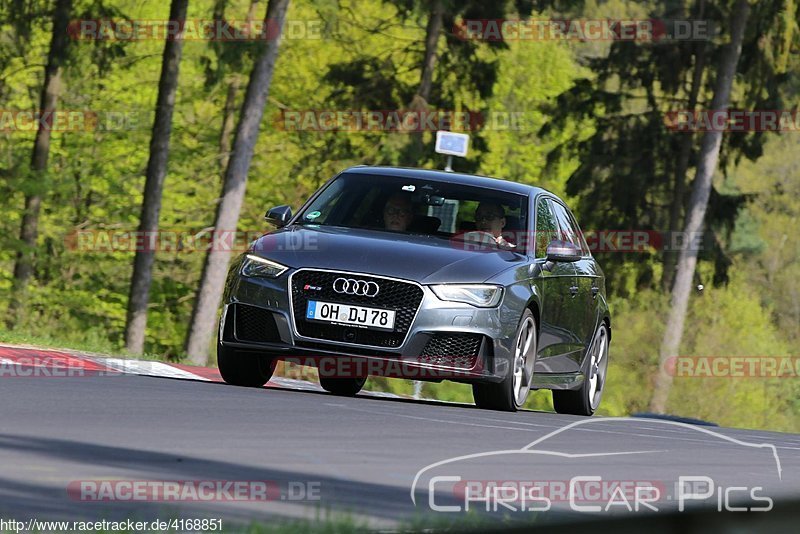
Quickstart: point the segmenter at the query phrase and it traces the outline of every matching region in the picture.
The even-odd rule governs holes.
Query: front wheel
[[[511,367],[502,381],[498,383],[473,383],[473,396],[476,404],[479,408],[504,411],[515,411],[523,406],[528,396],[533,375],[533,370],[537,349],[537,326],[533,314],[527,308],[520,321],[515,337],[514,353]]]
[[[223,379],[227,384],[246,387],[262,387],[268,382],[274,372],[274,362],[271,358],[259,355],[242,352],[218,344],[217,351],[218,368]]]
[[[608,326],[603,321],[595,334],[590,349],[588,366],[582,386],[577,390],[553,390],[552,394],[554,407],[557,413],[587,416],[593,415],[600,404],[606,380],[608,363],[609,335]]]
[[[335,395],[344,396],[355,396],[363,387],[368,377],[350,377],[342,378],[320,377],[320,384],[323,389]]]

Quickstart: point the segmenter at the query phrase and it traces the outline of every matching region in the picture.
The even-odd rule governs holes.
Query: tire
[[[320,384],[323,389],[335,395],[352,397],[356,395],[363,387],[368,377],[352,377],[342,378],[320,377]]]
[[[530,310],[526,309],[521,318],[515,336],[515,352],[509,371],[501,382],[495,383],[473,383],[473,397],[478,408],[503,411],[516,411],[523,406],[528,396],[533,375],[533,369],[538,345],[536,320]]]
[[[218,344],[217,349],[217,360],[220,373],[224,381],[228,384],[245,387],[262,387],[268,382],[274,372],[274,361],[268,357],[250,353],[241,352]]]
[[[600,403],[606,380],[608,363],[608,353],[610,337],[607,324],[603,322],[596,332],[590,348],[587,368],[584,372],[584,379],[580,388],[576,390],[553,390],[552,395],[554,408],[557,413],[585,416],[590,416],[594,414]]]

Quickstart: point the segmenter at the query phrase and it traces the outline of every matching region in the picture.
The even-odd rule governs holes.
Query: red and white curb
[[[12,376],[17,377],[56,377],[132,375],[209,382],[223,382],[220,372],[215,368],[175,364],[156,361],[109,357],[101,355],[89,354],[68,350],[58,350],[27,346],[0,344],[0,378]],[[320,392],[324,391],[317,383],[282,377],[272,377],[265,387],[281,388]],[[364,395],[379,397],[400,398],[400,396],[388,393],[364,391]]]

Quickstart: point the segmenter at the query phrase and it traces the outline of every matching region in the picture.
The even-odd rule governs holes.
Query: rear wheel
[[[270,357],[238,351],[218,344],[217,349],[217,358],[219,371],[224,381],[229,384],[246,387],[261,387],[268,382],[274,372],[274,362]]]
[[[600,403],[606,380],[608,361],[609,337],[608,327],[604,321],[595,333],[589,355],[589,365],[581,388],[577,390],[553,390],[552,394],[554,407],[557,413],[587,416],[593,415]]]
[[[341,396],[354,396],[362,389],[368,377],[350,377],[342,378],[320,377],[320,384],[323,389],[333,394]]]
[[[479,408],[505,411],[516,411],[524,404],[528,396],[533,375],[533,368],[537,351],[537,326],[531,310],[526,310],[520,321],[515,337],[514,351],[511,368],[502,381],[498,383],[479,383],[473,384],[473,396],[476,404]]]

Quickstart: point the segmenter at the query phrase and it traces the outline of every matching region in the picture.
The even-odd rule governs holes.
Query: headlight
[[[443,300],[466,303],[478,307],[493,307],[498,305],[502,297],[503,289],[501,286],[478,284],[470,284],[466,285],[456,284],[447,284],[443,285],[434,285],[430,287],[437,297]]]
[[[247,254],[242,264],[241,270],[241,274],[248,277],[275,278],[279,276],[286,271],[288,267],[255,255]]]

